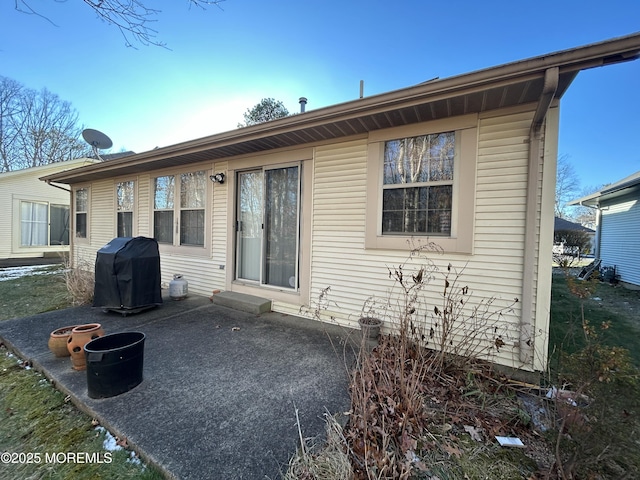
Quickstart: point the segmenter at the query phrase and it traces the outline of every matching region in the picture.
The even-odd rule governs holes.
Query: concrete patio
[[[0,322],[0,339],[44,373],[81,408],[118,436],[126,437],[130,445],[147,461],[155,464],[170,477],[185,479],[275,479],[281,476],[299,443],[295,411],[297,407],[304,438],[324,435],[324,412],[336,413],[350,410],[347,369],[353,357],[349,338],[358,338],[357,332],[296,317],[273,313],[256,315],[213,304],[205,297],[191,296],[180,302],[165,298],[162,306],[134,315],[125,316],[88,307],[79,307]],[[97,400],[88,397],[86,373],[74,371],[69,358],[56,358],[47,348],[49,332],[64,326],[100,322],[107,334],[126,331],[140,331],[146,335],[144,355],[144,380],[140,385],[121,395]]]

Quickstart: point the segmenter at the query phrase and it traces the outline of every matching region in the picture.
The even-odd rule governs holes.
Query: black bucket
[[[87,368],[87,374],[88,396],[95,399],[112,397],[127,392],[141,383],[143,378],[143,364],[145,335],[140,332],[122,332],[103,336],[90,341],[84,346]]]

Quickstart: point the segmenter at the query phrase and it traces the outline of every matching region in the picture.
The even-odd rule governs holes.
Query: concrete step
[[[225,291],[220,293],[214,294],[211,298],[214,304],[257,315],[271,311],[271,301],[257,296],[251,295],[228,291]]]

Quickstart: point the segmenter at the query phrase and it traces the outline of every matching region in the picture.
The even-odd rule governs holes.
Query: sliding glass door
[[[237,278],[259,282],[261,278],[261,266],[260,262],[262,246],[263,204],[263,171],[253,171],[251,172],[243,172],[238,174],[238,196],[237,229]]]
[[[298,285],[298,275],[300,184],[299,165],[285,167],[262,169],[238,173],[237,183],[238,187],[236,234],[237,249],[236,264],[236,275],[238,279],[251,281],[265,285],[295,289]]]

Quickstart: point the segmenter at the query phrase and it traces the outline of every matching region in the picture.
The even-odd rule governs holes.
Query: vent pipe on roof
[[[360,80],[360,93],[359,98],[362,99],[364,95],[364,80]]]
[[[299,98],[300,108],[300,113],[304,113],[307,101],[307,98],[305,97],[301,97]]]

